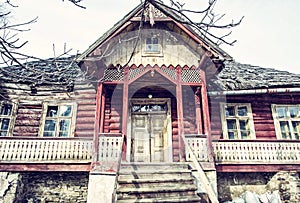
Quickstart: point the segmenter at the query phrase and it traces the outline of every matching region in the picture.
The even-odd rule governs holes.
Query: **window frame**
[[[299,139],[297,139],[295,138],[295,134],[292,122],[295,121],[299,121],[300,123],[300,104],[273,104],[271,105],[272,111],[272,113],[274,124],[276,134],[276,138],[280,140],[295,140],[300,140],[300,136]],[[298,110],[299,118],[291,118],[290,115],[290,111],[286,111],[287,115],[287,118],[279,118],[277,110],[278,107],[288,108],[291,107],[298,107],[299,111]],[[280,125],[280,121],[287,121],[291,134],[290,138],[284,138],[283,139]],[[300,130],[299,129],[298,134],[300,134]]]
[[[144,42],[142,46],[142,56],[146,57],[149,56],[163,56],[162,43],[163,42],[161,34],[155,33],[150,33],[152,34],[145,35],[143,40]],[[154,44],[157,46],[157,50],[148,50],[147,47],[148,44],[147,43],[148,39],[151,39],[151,43],[152,47],[154,45],[153,40],[153,39],[157,39],[157,44]]]
[[[256,139],[255,129],[252,111],[251,104],[249,103],[221,103],[220,105],[222,128],[223,135],[223,139],[232,140],[241,140]],[[237,138],[230,139],[228,135],[227,118],[231,119],[235,119],[236,121]],[[243,139],[241,135],[241,131],[239,122],[237,121],[244,120],[247,118],[248,119],[249,135],[249,137]],[[234,106],[235,115],[230,117],[226,117],[225,112],[225,107],[227,107],[228,106]],[[245,106],[247,109],[247,116],[238,116],[237,114],[237,110],[235,109],[240,106]]]
[[[39,137],[50,138],[67,138],[74,137],[75,128],[77,109],[77,103],[73,102],[61,102],[57,103],[51,102],[43,102],[43,107],[41,121],[39,131]],[[49,105],[50,106],[57,106],[59,110],[61,106],[65,106],[63,105],[70,105],[72,108],[71,115],[66,117],[66,119],[70,119],[70,126],[68,134],[68,136],[59,136],[59,134],[60,130],[56,127],[59,126],[59,122],[55,122],[57,123],[54,133],[56,134],[53,136],[44,136],[44,132],[45,122],[47,118],[53,118],[51,117],[47,117],[47,113]],[[58,116],[55,118],[52,119],[58,121],[63,120],[64,117],[62,116]]]
[[[8,127],[6,136],[1,136],[1,134],[0,133],[0,137],[12,137],[13,135],[13,130],[15,125],[16,117],[17,113],[18,103],[16,100],[8,101],[2,101],[4,100],[0,101],[0,108],[1,108],[3,104],[8,104],[12,105],[11,114],[9,115],[1,115],[0,113],[0,117],[1,119],[4,118],[8,118],[10,119]]]

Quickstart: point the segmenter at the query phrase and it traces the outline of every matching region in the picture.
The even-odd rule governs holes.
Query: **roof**
[[[155,8],[159,10],[168,17],[181,24],[190,32],[198,38],[202,43],[201,43],[203,47],[212,52],[216,55],[223,60],[223,58],[230,59],[232,57],[214,43],[210,40],[201,36],[201,33],[197,32],[193,27],[189,25],[189,20],[185,18],[181,15],[179,16],[176,12],[172,10],[172,8],[167,6],[158,0],[152,0],[151,2],[149,1],[145,1],[149,3],[147,3],[146,8],[151,3]],[[144,3],[141,3],[126,15],[110,29],[99,38],[91,45],[90,45],[88,49],[81,54],[77,59],[78,63],[86,57],[98,47],[107,39],[117,31],[127,22],[132,18],[140,15],[140,12],[142,12],[144,7]]]
[[[46,85],[60,85],[69,84],[76,79],[81,72],[80,68],[78,66],[74,61],[74,56],[72,57],[55,59],[51,58],[50,59],[42,60],[31,61],[23,64],[23,66],[17,65],[13,66],[1,67],[0,70],[0,81],[19,83]]]
[[[239,63],[234,61],[226,61],[222,70],[218,73],[213,76],[208,82],[209,91],[220,91],[243,90],[255,89],[270,88],[295,87],[300,87],[300,74],[296,74],[285,71],[282,71],[271,68],[264,68],[257,66],[246,64]]]

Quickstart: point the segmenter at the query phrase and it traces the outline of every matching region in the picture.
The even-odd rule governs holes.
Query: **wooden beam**
[[[221,165],[216,165],[216,168],[217,172],[276,172],[280,171],[293,170],[299,172],[300,172],[300,164],[277,164],[279,165],[271,164],[263,164],[241,165],[235,164],[227,165],[223,165],[219,164]]]
[[[11,164],[0,164],[0,171],[42,171],[46,172],[57,171],[70,171],[68,172],[74,171],[78,171],[89,172],[91,167],[91,165],[90,163],[78,164],[73,164],[69,163],[69,164],[64,163],[60,164],[17,164],[13,164],[9,163]]]
[[[185,152],[184,137],[184,130],[183,115],[183,111],[182,92],[182,74],[181,69],[179,66],[176,70],[177,79],[176,90],[177,108],[177,117],[178,127],[179,145],[179,155],[180,161],[185,161]]]
[[[128,79],[129,68],[127,65],[124,70],[124,76],[123,93],[123,102],[122,119],[122,133],[124,136],[124,141],[126,141],[127,133],[128,114],[128,88],[129,84]],[[126,154],[126,145],[122,148],[123,152],[122,151],[123,156],[122,159],[124,160],[126,156],[123,154]]]
[[[196,91],[195,96],[195,100],[196,116],[197,132],[197,134],[203,134],[202,121],[203,123],[202,118],[201,103],[201,95],[199,95]]]

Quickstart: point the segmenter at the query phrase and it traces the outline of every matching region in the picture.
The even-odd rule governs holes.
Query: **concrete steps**
[[[146,202],[170,203],[173,202],[200,202],[201,198],[196,194],[197,188],[194,183],[194,179],[187,163],[122,163],[118,179],[117,196],[117,203]]]

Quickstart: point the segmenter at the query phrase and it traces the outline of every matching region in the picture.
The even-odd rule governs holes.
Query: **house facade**
[[[0,196],[4,202],[12,200],[28,202],[33,201],[58,202],[62,201],[79,202],[109,202],[114,201],[125,202],[130,200],[152,198],[137,189],[138,196],[130,199],[129,192],[122,196],[120,182],[123,167],[139,167],[146,164],[147,169],[158,166],[163,168],[156,169],[149,173],[161,173],[170,170],[162,167],[186,163],[195,180],[197,193],[206,194],[212,202],[223,202],[232,200],[248,192],[257,193],[278,192],[283,202],[299,202],[300,138],[300,76],[292,73],[238,63],[228,54],[198,33],[170,8],[155,1],[139,5],[96,41],[82,54],[73,58],[29,62],[23,67],[4,67],[1,72],[0,157],[1,185]],[[180,196],[163,194],[176,202],[192,202],[190,193],[184,201]],[[193,199],[193,202],[205,201],[205,195],[199,195],[202,199]],[[179,195],[179,188],[172,192]],[[130,188],[131,193],[137,188]]]

